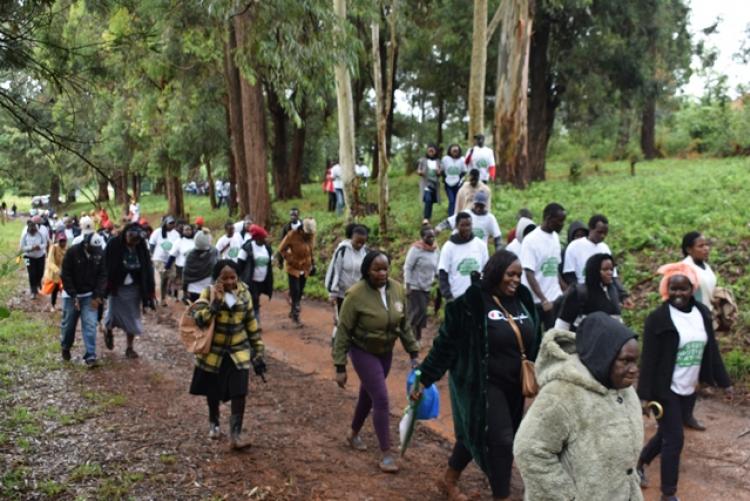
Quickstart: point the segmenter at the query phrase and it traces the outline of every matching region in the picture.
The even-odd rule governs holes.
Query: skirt
[[[225,354],[222,359],[221,365],[218,373],[208,372],[198,367],[195,367],[190,387],[189,393],[195,395],[203,395],[211,399],[218,400],[225,402],[237,397],[243,397],[247,395],[249,379],[249,369],[237,369],[229,354]]]
[[[429,301],[430,291],[410,290],[407,296],[407,315],[409,326],[423,328],[426,326],[427,318],[427,312]]]
[[[106,328],[120,328],[128,334],[135,335],[142,335],[143,329],[141,314],[141,308],[142,302],[139,288],[137,284],[131,284],[120,286],[115,294],[110,295],[105,320]]]

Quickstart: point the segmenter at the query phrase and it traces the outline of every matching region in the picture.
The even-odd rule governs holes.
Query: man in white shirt
[[[566,211],[559,203],[549,203],[543,211],[543,223],[524,238],[521,247],[520,260],[524,270],[522,283],[531,289],[537,309],[546,329],[550,329],[554,326],[555,318],[555,303],[562,295],[559,273],[559,266],[561,258],[561,250],[559,238],[559,233],[562,229],[566,218]]]
[[[355,166],[355,175],[359,180],[361,188],[367,188],[367,183],[371,175],[370,168],[364,164],[364,157],[359,157],[358,162]]]
[[[176,275],[174,268],[170,269],[166,269],[166,264],[169,258],[169,254],[177,241],[182,237],[176,229],[176,222],[173,216],[166,216],[163,221],[162,226],[153,231],[149,239],[149,246],[155,271],[158,273],[160,280],[160,286],[161,302],[162,306],[167,306],[166,299],[170,286]]]
[[[478,169],[480,173],[480,180],[487,185],[490,180],[494,180],[496,171],[494,151],[491,148],[484,146],[484,135],[478,134],[474,136],[475,144],[467,153],[465,160],[468,170],[474,169]]]
[[[471,284],[471,273],[476,272],[481,272],[489,258],[487,246],[483,241],[474,236],[472,229],[472,219],[468,213],[462,212],[457,215],[456,220],[457,233],[453,234],[443,246],[440,255],[438,266],[439,287],[442,295],[446,300],[450,301],[462,295]]]
[[[474,236],[480,239],[486,244],[492,239],[496,251],[502,249],[502,234],[496,218],[493,214],[488,211],[488,197],[486,193],[482,192],[476,192],[474,199],[474,203],[472,207],[468,212],[472,220],[472,229]],[[436,233],[448,229],[455,229],[456,221],[455,215],[446,219],[437,225],[435,229]]]
[[[343,210],[345,205],[343,188],[344,188],[342,168],[338,162],[331,168],[331,174],[334,190],[336,197],[336,214],[339,216],[343,214]]]
[[[604,240],[608,234],[609,224],[607,217],[601,214],[597,214],[588,219],[588,236],[573,240],[566,248],[562,274],[563,280],[569,285],[576,283],[585,284],[585,266],[589,258],[596,254],[607,254],[611,256],[612,252]],[[625,308],[633,308],[633,303],[619,280],[615,268],[614,275],[615,283]]]

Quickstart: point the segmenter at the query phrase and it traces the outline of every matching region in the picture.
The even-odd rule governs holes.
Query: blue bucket
[[[439,416],[440,400],[439,392],[434,384],[423,389],[422,398],[416,413],[416,419],[423,420],[435,419]],[[407,398],[416,379],[416,368],[410,372],[406,382]]]

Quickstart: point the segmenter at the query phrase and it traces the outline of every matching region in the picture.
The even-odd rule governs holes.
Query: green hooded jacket
[[[487,472],[487,455],[488,449],[486,437],[487,408],[486,391],[488,380],[488,361],[489,355],[485,309],[480,286],[476,283],[471,285],[463,295],[446,305],[444,321],[430,351],[420,367],[422,374],[421,381],[426,387],[440,379],[449,370],[449,386],[455,435],[470,451],[475,461],[483,471]],[[516,291],[522,307],[533,323],[537,332],[537,342],[535,346],[526,348],[527,357],[532,361],[536,355],[540,338],[539,323],[531,292],[522,284]]]

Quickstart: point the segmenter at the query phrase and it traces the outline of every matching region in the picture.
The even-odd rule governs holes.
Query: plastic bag
[[[434,384],[423,389],[422,397],[418,408],[416,412],[416,420],[425,420],[434,419],[439,416],[440,400],[440,396],[437,388]],[[416,378],[415,370],[412,370],[408,376],[406,385],[407,397],[408,398],[412,387]]]

